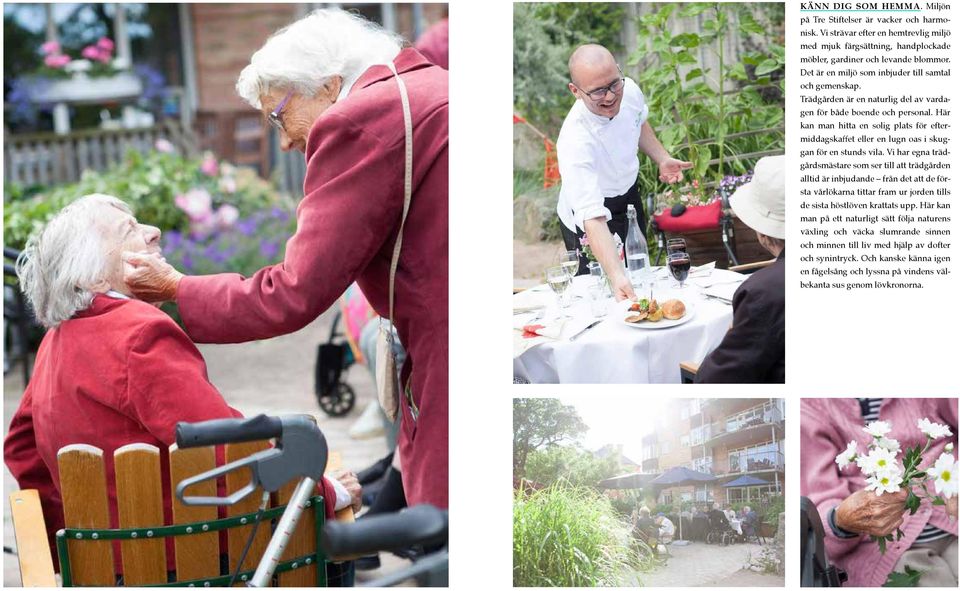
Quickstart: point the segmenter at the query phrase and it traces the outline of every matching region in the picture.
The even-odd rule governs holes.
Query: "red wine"
[[[683,283],[688,276],[691,265],[689,258],[680,258],[669,261],[669,268],[672,275],[678,282]]]

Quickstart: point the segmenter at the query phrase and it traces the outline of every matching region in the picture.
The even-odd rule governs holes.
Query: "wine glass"
[[[579,253],[575,250],[567,250],[559,256],[560,260],[560,265],[567,271],[571,278],[575,277],[578,273],[580,264]]]
[[[679,282],[679,289],[685,289],[684,283],[689,273],[691,265],[689,255],[685,252],[676,252],[668,255],[668,267],[672,276]]]
[[[687,253],[687,246],[684,238],[672,238],[667,241],[667,251],[668,255],[676,252],[680,252]]]
[[[568,305],[567,299],[564,297],[572,283],[572,278],[566,269],[562,266],[549,267],[546,271],[546,279],[549,286],[557,295],[559,307],[562,315],[569,318],[571,316],[565,312]]]

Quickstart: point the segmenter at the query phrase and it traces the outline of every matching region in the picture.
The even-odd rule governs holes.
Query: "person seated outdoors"
[[[759,517],[755,511],[749,506],[744,506],[741,511],[741,525],[743,534],[747,536],[756,536],[759,532]]]
[[[656,518],[654,521],[658,529],[658,534],[660,542],[664,544],[668,544],[672,542],[675,534],[675,527],[671,520],[666,517],[664,513],[658,513]]]
[[[38,321],[47,329],[36,356],[33,375],[23,395],[4,443],[4,461],[21,489],[38,489],[52,551],[55,558],[54,532],[64,527],[57,454],[65,445],[86,444],[102,449],[107,477],[111,528],[118,528],[113,460],[115,449],[133,443],[145,443],[159,447],[164,491],[164,522],[172,523],[168,447],[175,442],[175,424],[180,421],[192,422],[243,416],[230,407],[208,378],[204,358],[185,332],[166,314],[154,306],[131,297],[123,281],[122,250],[159,253],[160,229],[138,223],[125,203],[113,196],[95,194],[84,196],[61,210],[42,230],[31,237],[16,265],[21,287]],[[338,509],[353,505],[358,510],[361,490],[353,473],[343,473],[336,479],[324,479],[317,485],[325,501],[328,518]],[[174,570],[173,539],[167,539],[168,570]],[[120,554],[114,552],[118,571]]]
[[[650,509],[644,506],[639,509],[639,513],[634,524],[634,533],[635,537],[640,537],[636,534],[641,533],[648,538],[655,539],[657,535],[658,529],[657,525],[651,517]]]
[[[933,505],[929,499],[922,499],[918,510],[912,514],[906,510],[907,489],[879,494],[867,489],[866,477],[858,470],[841,470],[836,461],[846,450],[849,441],[856,441],[862,450],[870,437],[863,430],[867,424],[879,420],[887,422],[892,428],[883,438],[898,443],[903,451],[927,445],[927,439],[917,428],[918,420],[923,419],[949,427],[950,435],[931,441],[920,468],[925,470],[951,446],[957,446],[958,411],[956,398],[801,399],[801,470],[800,493],[814,503],[823,522],[824,542],[828,562],[847,572],[850,587],[882,587],[892,572],[904,573],[908,567],[922,573],[915,586],[948,587],[956,589],[958,584],[958,497],[953,495],[942,505]],[[895,542],[888,542],[884,554],[870,536],[883,536],[894,534]],[[919,496],[924,496],[920,489],[914,489]]]
[[[763,157],[757,162],[752,180],[738,188],[730,200],[730,207],[740,220],[755,231],[760,245],[776,258],[773,264],[754,273],[738,287],[733,297],[733,324],[718,347],[708,354],[699,367],[695,379],[696,383],[784,383],[785,374],[784,299],[785,273],[785,156]]]

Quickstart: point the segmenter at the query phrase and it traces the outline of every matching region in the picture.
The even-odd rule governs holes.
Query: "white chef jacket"
[[[592,114],[579,98],[564,120],[557,142],[557,152],[561,184],[557,213],[563,224],[572,231],[584,227],[584,220],[599,217],[611,218],[611,212],[604,205],[604,199],[621,195],[631,188],[637,179],[639,168],[638,147],[642,126],[648,116],[648,108],[642,91],[632,79],[626,77],[620,111],[613,119]]]

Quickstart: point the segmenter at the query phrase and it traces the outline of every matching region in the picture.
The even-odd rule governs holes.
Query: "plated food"
[[[659,304],[656,299],[641,298],[630,305],[627,316],[623,319],[629,323],[633,323],[648,322],[655,323],[664,319],[671,320],[678,320],[684,317],[686,313],[686,307],[682,301],[675,299],[666,300],[663,304]]]

